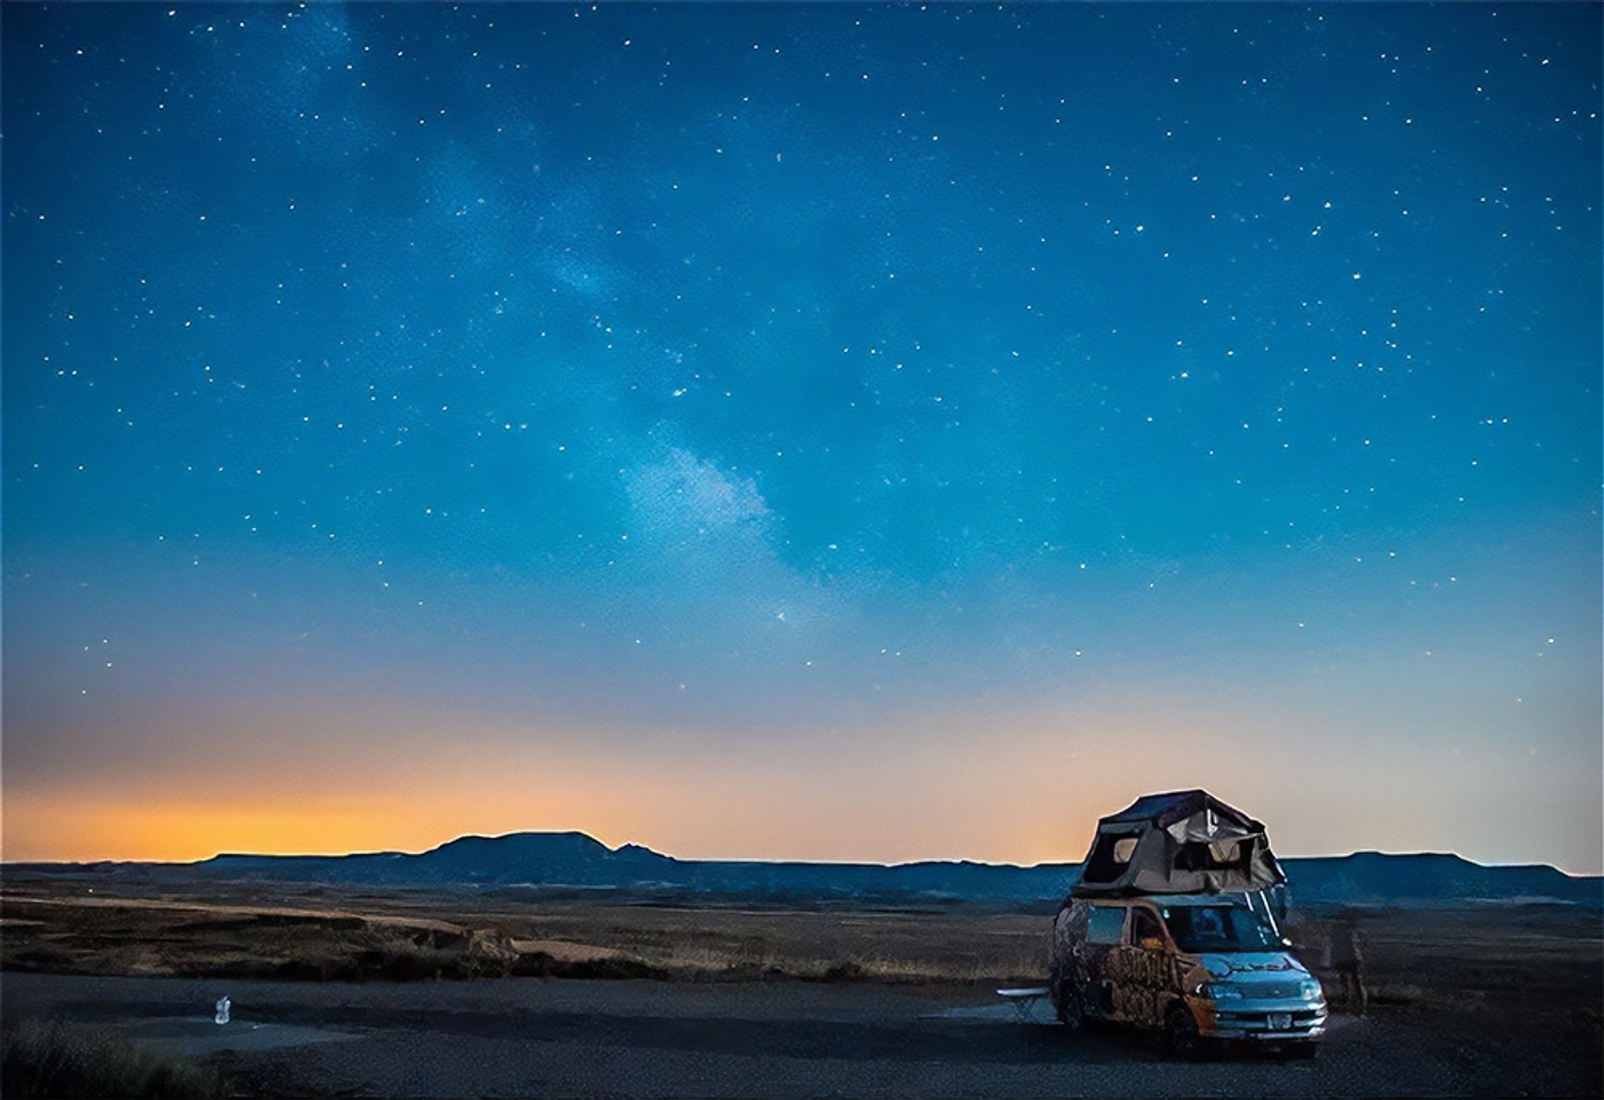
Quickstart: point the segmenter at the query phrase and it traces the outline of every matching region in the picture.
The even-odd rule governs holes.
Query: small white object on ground
[[[214,1022],[219,1025],[224,1025],[230,1022],[230,1016],[231,1002],[229,996],[225,996],[216,1001]]]

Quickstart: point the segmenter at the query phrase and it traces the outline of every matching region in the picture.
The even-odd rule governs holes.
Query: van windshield
[[[1279,937],[1250,911],[1239,906],[1180,906],[1165,908],[1162,912],[1167,927],[1178,948],[1188,953],[1246,951],[1280,949],[1283,945]]]

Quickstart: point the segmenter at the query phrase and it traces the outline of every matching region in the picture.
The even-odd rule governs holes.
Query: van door
[[[1162,1025],[1164,1011],[1171,998],[1171,980],[1174,968],[1170,955],[1169,942],[1158,914],[1147,905],[1133,904],[1130,908],[1124,941],[1110,960],[1115,1018],[1138,1027],[1156,1028]]]
[[[1085,970],[1089,988],[1083,989],[1082,1010],[1091,1015],[1107,1019],[1117,1019],[1114,996],[1115,987],[1114,970],[1125,939],[1126,908],[1121,905],[1098,904],[1091,907],[1086,933]]]

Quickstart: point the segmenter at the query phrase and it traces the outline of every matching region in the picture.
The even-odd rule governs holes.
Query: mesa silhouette
[[[904,905],[970,903],[1034,908],[1057,904],[1080,876],[1080,863],[1048,863],[1026,867],[965,861],[929,861],[895,864],[678,859],[632,843],[612,849],[582,832],[521,832],[492,837],[464,836],[418,854],[391,851],[332,856],[224,854],[193,863],[124,862],[7,864],[10,879],[94,876],[121,883],[284,883],[393,889],[460,889],[546,895],[614,896],[622,900],[720,902],[762,904],[874,904]],[[1339,857],[1282,858],[1292,903],[1301,906],[1372,905],[1419,907],[1538,903],[1604,908],[1604,877],[1568,875],[1549,865],[1482,865],[1451,853],[1393,854],[1367,851]]]

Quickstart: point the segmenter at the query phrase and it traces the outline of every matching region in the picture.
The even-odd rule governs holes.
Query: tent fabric
[[[1285,875],[1269,847],[1263,824],[1199,789],[1142,796],[1123,811],[1100,819],[1079,883],[1072,889],[1072,897],[1124,897],[1157,894],[1205,894],[1260,891],[1285,882]]]

